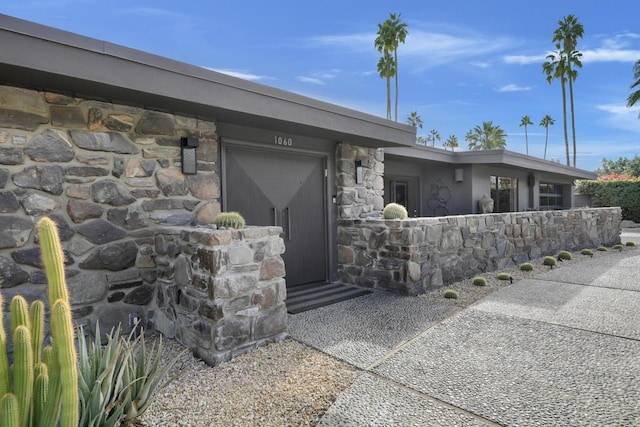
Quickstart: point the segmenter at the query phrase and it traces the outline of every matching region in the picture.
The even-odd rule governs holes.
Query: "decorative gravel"
[[[180,376],[165,388],[159,391],[154,402],[143,415],[139,426],[313,426],[341,392],[353,382],[359,373],[354,368],[348,365],[292,340],[286,340],[280,343],[269,345],[237,357],[230,362],[212,368],[188,353],[180,357],[172,373],[179,372]],[[171,360],[185,349],[173,340],[163,341],[164,360]]]

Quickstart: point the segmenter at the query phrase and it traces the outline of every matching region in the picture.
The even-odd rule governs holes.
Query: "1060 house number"
[[[274,144],[284,146],[292,146],[293,142],[292,138],[281,137],[279,136],[274,136]]]

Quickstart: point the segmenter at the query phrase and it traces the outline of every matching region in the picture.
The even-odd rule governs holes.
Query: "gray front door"
[[[325,158],[319,156],[277,151],[254,149],[242,146],[227,146],[225,152],[226,200],[225,211],[238,211],[243,215],[248,225],[277,225],[283,228],[286,250],[283,258],[285,262],[287,287],[327,280],[326,219],[325,188]]]

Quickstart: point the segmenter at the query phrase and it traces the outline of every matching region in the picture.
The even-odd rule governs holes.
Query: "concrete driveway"
[[[640,426],[640,249],[612,253],[541,274],[532,279],[518,281],[460,311],[441,303],[413,297],[403,297],[381,292],[289,317],[289,332],[294,338],[362,369],[362,374],[348,390],[341,395],[320,421],[319,426],[479,426],[492,425],[527,426]]]

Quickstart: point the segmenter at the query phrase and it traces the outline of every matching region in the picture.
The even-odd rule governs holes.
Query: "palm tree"
[[[566,59],[566,72],[569,84],[573,147],[573,166],[576,167],[576,148],[575,121],[573,93],[573,84],[578,74],[576,70],[571,68],[573,64],[578,68],[582,68],[581,58],[583,54],[576,50],[578,39],[583,37],[584,33],[584,26],[578,21],[576,17],[570,14],[558,22],[558,27],[554,32],[552,41],[561,44],[564,55]]]
[[[443,143],[443,147],[447,148],[451,148],[453,152],[458,146],[459,146],[457,137],[453,134],[448,137],[448,139]]]
[[[423,128],[423,121],[417,111],[413,111],[407,116],[406,123],[414,127],[421,129]],[[421,136],[417,136],[416,139],[416,144],[419,144],[426,145],[426,140]]]
[[[555,124],[555,120],[549,115],[545,115],[542,119],[539,125],[540,126],[544,127],[546,131],[545,144],[544,155],[543,159],[546,159],[547,146],[548,140],[548,127]]]
[[[378,30],[374,45],[378,52],[383,53],[383,58],[385,63],[393,62],[393,73],[389,75],[381,76],[387,79],[387,118],[391,120],[391,100],[390,79],[395,76],[395,120],[397,123],[398,97],[398,84],[397,61],[397,50],[400,43],[404,43],[408,32],[406,28],[407,24],[400,21],[400,15],[390,13],[390,17],[382,23],[378,25]],[[393,52],[393,58],[390,56]]]
[[[407,24],[400,21],[400,14],[390,14],[390,18],[386,22],[388,27],[389,37],[391,44],[391,49],[394,53],[395,73],[394,75],[395,79],[395,113],[394,118],[397,123],[398,103],[398,63],[397,50],[400,43],[405,43],[406,37],[408,35]]]
[[[528,115],[524,115],[521,120],[520,127],[524,126],[525,130],[526,151],[527,156],[528,154],[528,139],[527,126],[529,125],[533,125],[533,121],[532,123]]]
[[[439,133],[436,129],[432,129],[431,131],[430,129],[430,137],[429,137],[432,143],[432,146],[435,146],[435,142],[436,140],[439,141],[441,140],[441,137]]]
[[[630,88],[633,89],[637,87],[638,89],[631,93],[627,99],[627,107],[631,107],[635,105],[640,99],[640,59],[635,64],[633,69],[635,82],[631,86]],[[640,112],[638,116],[640,120]]]
[[[377,70],[381,78],[386,78],[387,96],[387,119],[391,119],[391,109],[390,86],[390,78],[394,75],[395,71],[395,65],[391,56],[387,55],[383,55],[380,59],[377,65]]]
[[[468,146],[470,150],[484,150],[505,149],[506,145],[506,132],[498,125],[494,126],[492,121],[482,122],[482,126],[478,125],[474,128],[468,131],[464,139],[468,142]]]
[[[556,42],[556,51],[546,56],[546,61],[543,65],[543,71],[546,75],[546,78],[549,84],[555,79],[559,79],[561,84],[562,92],[563,116],[564,134],[566,154],[566,162],[567,166],[570,166],[570,162],[569,143],[567,127],[566,96],[567,69],[566,64],[567,60],[563,51],[560,50],[560,44]]]

